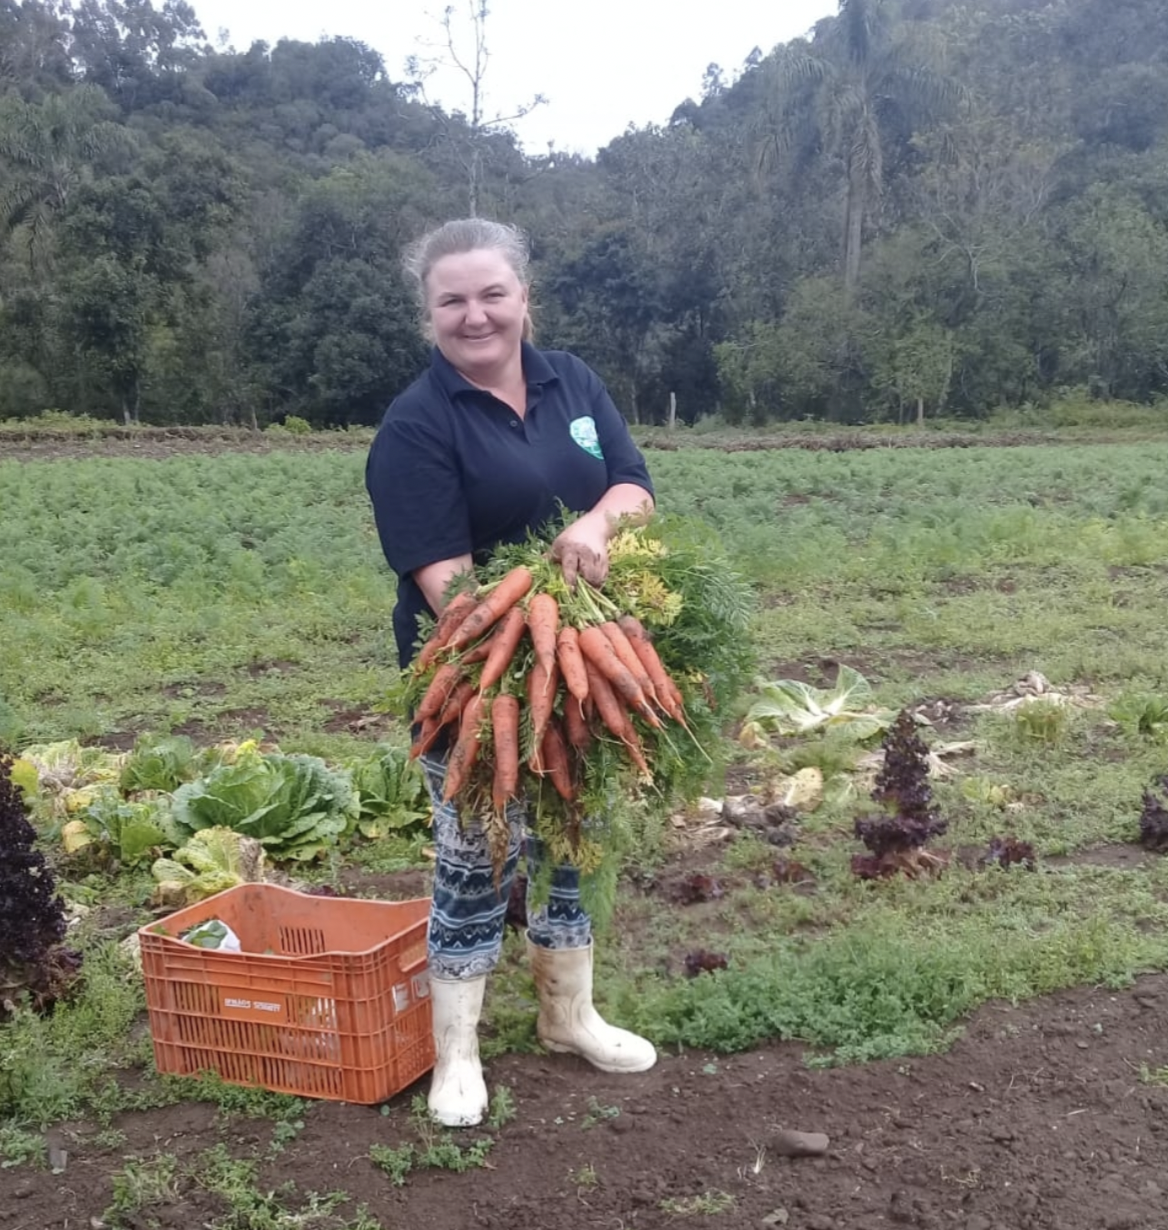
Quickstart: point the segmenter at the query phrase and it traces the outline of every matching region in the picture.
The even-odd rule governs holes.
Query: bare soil
[[[388,1117],[373,1108],[327,1103],[315,1105],[299,1138],[260,1174],[262,1191],[293,1183],[299,1193],[344,1190],[388,1227],[434,1230],[486,1227],[562,1230],[665,1227],[686,1220],[737,1227],[789,1226],[792,1230],[864,1230],[900,1226],[964,1230],[1162,1230],[1168,1223],[1168,1088],[1140,1082],[1140,1065],[1162,1065],[1168,1040],[1168,977],[1155,975],[1124,991],[1077,989],[1021,1005],[990,1004],[976,1014],[963,1037],[947,1055],[825,1071],[807,1069],[798,1046],[782,1045],[730,1057],[696,1053],[664,1056],[650,1073],[623,1078],[597,1073],[575,1058],[513,1055],[487,1063],[488,1083],[511,1087],[518,1115],[500,1134],[484,1169],[419,1171],[397,1188],[367,1158],[372,1144],[399,1144],[407,1101],[424,1083],[395,1099]],[[87,1125],[72,1125],[53,1134],[69,1158],[61,1176],[25,1168],[0,1171],[0,1224],[7,1230],[65,1230],[97,1224],[111,1200],[110,1178],[128,1156],[170,1152],[187,1159],[225,1137],[235,1157],[267,1146],[268,1125],[243,1119],[225,1127],[209,1106],[183,1105],[119,1117],[127,1141],[115,1150],[86,1144]],[[173,1203],[125,1224],[196,1227],[227,1210],[193,1184]],[[782,1157],[779,1133],[785,1129],[827,1133],[831,1145],[822,1157]],[[734,1203],[717,1217],[684,1217],[690,1201],[722,1192]]]
[[[367,450],[373,431],[327,432],[302,435],[223,427],[105,427],[88,435],[30,425],[27,431],[0,431],[0,459],[35,460],[112,456],[158,459],[172,456],[232,452],[264,453],[293,450],[327,450],[348,451]],[[1067,437],[1052,432],[1030,431],[967,433],[905,428],[895,433],[846,429],[815,432],[772,432],[753,436],[730,432],[725,436],[674,436],[664,429],[635,428],[642,448],[667,452],[695,448],[733,453],[792,449],[839,452],[858,450],[914,448],[937,449],[981,447],[1006,448],[1057,442]],[[1075,437],[1076,442],[1118,443],[1139,441],[1139,433],[1100,432]]]
[[[732,1056],[695,1052],[665,1054],[649,1073],[623,1077],[601,1074],[574,1057],[511,1054],[486,1062],[487,1085],[511,1090],[517,1116],[498,1133],[483,1170],[415,1170],[399,1188],[369,1160],[370,1147],[418,1140],[408,1120],[410,1099],[426,1090],[424,1079],[382,1108],[323,1102],[313,1104],[298,1138],[259,1171],[263,1193],[291,1185],[284,1203],[294,1209],[312,1192],[346,1191],[352,1200],[336,1213],[351,1218],[362,1203],[387,1229],[460,1230],[464,1227],[629,1230],[695,1224],[803,1230],[871,1230],[901,1226],[935,1230],[1160,1230],[1168,1226],[1168,1086],[1146,1079],[1168,1064],[1168,975],[1154,975],[1127,989],[1078,988],[1015,1006],[996,1002],[975,1013],[949,1054],[827,1070],[809,1068],[799,1045],[779,1044]],[[99,1230],[112,1198],[112,1177],[131,1159],[171,1153],[187,1163],[222,1140],[233,1158],[264,1156],[272,1138],[271,1122],[221,1118],[211,1106],[193,1103],[114,1117],[126,1140],[110,1148],[86,1122],[58,1126],[49,1143],[67,1154],[66,1170],[0,1169],[0,1230]],[[222,1200],[186,1177],[170,1202],[121,1218],[126,1230],[235,1224]],[[426,894],[429,874],[423,869],[382,875],[346,868],[340,887],[346,893],[395,899]],[[694,851],[673,858],[655,883],[625,890],[657,892],[664,898],[702,858]],[[781,1132],[825,1133],[830,1142],[822,1156],[786,1157]],[[1107,847],[1100,860],[1122,866],[1143,855],[1134,847]],[[467,1145],[481,1133],[472,1129],[456,1136]]]

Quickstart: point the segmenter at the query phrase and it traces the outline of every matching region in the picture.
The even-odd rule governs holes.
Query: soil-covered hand
[[[565,581],[569,587],[574,588],[578,577],[582,577],[591,585],[600,588],[607,576],[609,567],[607,535],[602,528],[595,527],[584,517],[569,526],[554,540],[551,550],[552,559],[560,564]]]

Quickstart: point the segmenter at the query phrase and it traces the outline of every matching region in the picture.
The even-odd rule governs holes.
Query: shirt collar
[[[467,393],[482,393],[481,389],[467,381],[453,366],[437,347],[432,347],[431,371],[444,391],[451,397]],[[527,342],[521,342],[522,363],[526,384],[542,386],[557,381],[559,376],[540,350]]]
[[[542,352],[530,343],[524,341],[521,345],[523,368],[527,385],[543,385],[557,381],[559,377]]]

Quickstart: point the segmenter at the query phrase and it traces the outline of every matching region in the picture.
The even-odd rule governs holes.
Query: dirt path
[[[1153,976],[1124,991],[1076,989],[1019,1006],[985,1006],[948,1055],[826,1071],[808,1070],[797,1047],[780,1046],[727,1058],[697,1053],[664,1057],[651,1073],[623,1079],[596,1073],[572,1058],[511,1055],[488,1064],[488,1084],[511,1086],[518,1115],[501,1133],[484,1170],[417,1172],[398,1189],[367,1160],[370,1145],[401,1143],[410,1092],[396,1099],[388,1117],[375,1108],[316,1104],[299,1138],[260,1175],[264,1191],[291,1181],[300,1193],[344,1190],[385,1226],[427,1230],[496,1227],[502,1230],[632,1230],[683,1224],[799,1230],[865,1230],[901,1226],[938,1230],[1159,1230],[1168,1225],[1168,1088],[1141,1080],[1140,1068],[1163,1069],[1168,1055],[1168,976]],[[172,1152],[185,1159],[220,1140],[223,1130],[209,1106],[189,1105],[120,1117],[127,1142],[115,1149],[92,1148],[58,1131],[57,1142],[70,1150],[63,1176],[25,1169],[0,1170],[0,1224],[7,1230],[63,1230],[96,1225],[111,1200],[110,1176],[128,1156]],[[126,1226],[198,1226],[225,1210],[216,1199],[192,1187],[173,1202]],[[794,1159],[779,1155],[782,1128],[828,1133],[827,1155]],[[234,1157],[265,1147],[269,1125],[245,1120],[225,1132]]]
[[[115,428],[88,436],[72,433],[32,432],[0,432],[0,460],[50,460],[95,457],[133,457],[151,459],[188,455],[213,455],[228,452],[264,453],[290,451],[365,451],[372,438],[372,431],[322,432],[305,435],[269,433],[227,428]],[[791,449],[840,452],[860,450],[914,448],[937,449],[972,448],[1004,448],[1062,443],[1091,444],[1129,444],[1164,439],[1164,432],[1107,431],[1061,434],[1052,431],[948,432],[905,428],[894,433],[826,429],[816,432],[729,433],[725,436],[674,436],[664,430],[634,429],[643,447],[651,451],[701,449],[732,453]]]
[[[239,430],[208,431],[203,429],[126,429],[94,436],[68,435],[33,435],[22,437],[13,433],[0,432],[0,460],[54,460],[99,457],[128,457],[157,460],[174,456],[215,455],[226,453],[262,454],[291,451],[354,451],[367,449],[373,434],[320,433],[306,436],[269,434]]]

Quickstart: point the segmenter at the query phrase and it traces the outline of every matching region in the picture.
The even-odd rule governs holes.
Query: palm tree
[[[844,283],[848,295],[853,294],[859,282],[864,222],[884,188],[885,138],[893,125],[909,132],[914,121],[925,125],[960,96],[960,88],[936,70],[940,54],[925,41],[923,25],[911,31],[895,22],[894,0],[839,0],[838,17],[820,22],[810,44],[785,47],[775,62],[777,112],[761,157],[764,163],[784,155],[796,142],[813,136],[816,146],[840,161],[847,184],[843,227]]]
[[[0,168],[6,165],[8,184],[0,199],[0,233],[11,233],[22,227],[27,231],[30,264],[35,267],[38,257],[43,260],[55,220],[64,213],[75,190],[85,180],[94,162],[130,143],[130,134],[120,125],[105,118],[113,111],[105,92],[95,86],[79,85],[58,94],[47,94],[42,103],[28,103],[12,95],[0,100]]]

